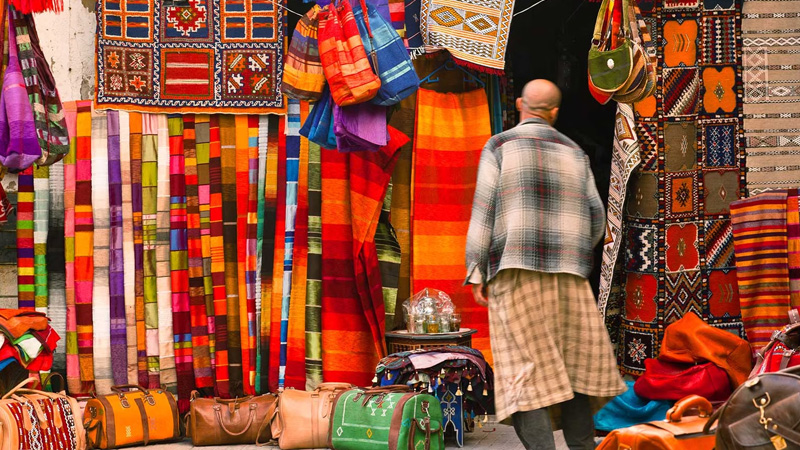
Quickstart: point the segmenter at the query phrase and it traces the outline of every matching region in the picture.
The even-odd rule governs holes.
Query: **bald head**
[[[555,84],[548,80],[542,79],[537,79],[529,82],[523,87],[522,97],[517,100],[517,107],[521,114],[521,120],[533,117],[541,118],[549,122],[551,125],[555,123],[561,103],[561,94],[560,90]]]

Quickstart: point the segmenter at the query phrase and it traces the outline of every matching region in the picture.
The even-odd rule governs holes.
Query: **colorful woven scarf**
[[[243,329],[243,342],[246,338],[248,353],[248,366],[244,374],[246,385],[255,394],[255,386],[257,355],[257,346],[258,336],[256,316],[256,289],[257,283],[256,278],[258,270],[257,264],[258,254],[258,207],[259,199],[258,194],[259,184],[259,120],[258,116],[252,115],[248,117],[248,190],[246,224],[246,261],[245,265],[246,303],[246,329]]]
[[[150,328],[147,324],[151,309],[147,305],[145,293],[148,289],[145,284],[144,262],[145,258],[144,245],[144,199],[147,192],[148,209],[150,204],[150,181],[146,191],[143,184],[144,166],[143,156],[146,147],[150,146],[149,142],[151,138],[143,134],[146,122],[150,120],[148,115],[144,115],[137,113],[130,113],[130,138],[131,176],[132,222],[134,257],[135,317],[136,345],[137,352],[136,365],[139,385],[149,386],[148,332]],[[148,178],[150,168],[148,161]]]
[[[322,374],[322,263],[322,238],[321,215],[322,202],[321,189],[322,182],[321,175],[321,148],[313,142],[309,142],[308,165],[308,224],[307,239],[308,243],[307,260],[307,275],[305,305],[305,331],[306,339],[305,356],[306,390],[313,390],[323,381]]]
[[[281,361],[280,354],[282,338],[281,333],[281,325],[284,315],[282,310],[284,285],[283,280],[283,275],[285,271],[284,262],[286,222],[286,172],[287,166],[286,149],[286,129],[288,120],[281,120],[279,124],[277,158],[277,197],[275,222],[273,265],[274,263],[270,319],[271,317],[270,336],[269,387],[271,392],[279,389],[279,380],[281,376]]]
[[[265,192],[264,232],[262,250],[262,315],[260,323],[260,348],[261,364],[259,365],[261,372],[260,378],[262,391],[269,391],[277,387],[277,376],[275,380],[275,387],[269,384],[272,352],[270,347],[272,319],[272,306],[275,260],[275,241],[277,224],[278,180],[279,140],[283,130],[283,120],[278,119],[267,122],[267,146]]]
[[[388,0],[388,7],[392,25],[395,30],[400,36],[401,38],[405,37],[405,5],[404,0]]]
[[[18,178],[16,244],[17,248],[18,286],[18,308],[35,310],[34,275],[34,182],[33,167],[29,167],[19,174]]]
[[[790,285],[790,301],[793,308],[800,307],[800,206],[798,203],[798,189],[789,189],[787,196],[787,238],[789,275]]]
[[[227,313],[225,252],[223,216],[222,157],[220,137],[220,116],[212,115],[209,122],[209,178],[210,250],[213,293],[215,344],[215,389],[218,396],[225,398],[230,398],[232,392],[230,383],[229,370],[229,343]]]
[[[176,365],[179,410],[183,413],[188,410],[190,396],[195,387],[192,340],[192,324],[190,308],[189,281],[187,198],[183,118],[179,116],[170,116],[168,120],[170,159],[169,165],[170,177],[170,260],[172,316],[173,322],[175,367]]]
[[[235,116],[223,115],[219,119],[220,126],[221,160],[222,211],[224,246],[224,268],[225,279],[227,322],[227,336],[230,388],[232,396],[242,396],[244,388],[242,366],[242,354],[238,284],[238,256],[236,178],[236,139]]]
[[[235,116],[235,174],[236,216],[236,248],[237,270],[238,316],[239,322],[237,326],[239,331],[241,347],[243,388],[246,395],[253,395],[254,387],[250,380],[250,373],[251,369],[248,312],[247,262],[248,230],[248,212],[250,191],[249,172],[250,158],[248,116],[244,115]]]
[[[400,148],[398,160],[392,178],[391,211],[390,215],[395,234],[403,256],[400,261],[397,297],[401,302],[408,298],[412,295],[411,288],[410,272],[412,251],[411,246],[411,186],[413,142],[410,142]],[[408,136],[414,136],[416,100],[416,94],[402,100],[399,109],[395,110],[388,124]]]
[[[70,143],[71,149],[63,161],[64,167],[64,236],[65,278],[66,331],[65,337],[67,386],[70,393],[81,393],[80,367],[77,331],[77,318],[75,280],[75,220],[77,129],[77,103],[70,102],[65,105],[65,114],[71,138]]]
[[[393,193],[393,185],[390,183],[386,191],[375,234],[375,242],[381,277],[384,305],[386,330],[393,330],[395,323],[395,318],[400,268],[402,260],[402,251],[395,232],[390,221],[390,215]]]
[[[128,384],[138,384],[138,363],[136,305],[136,289],[135,285],[136,271],[133,229],[133,208],[131,158],[131,129],[130,125],[131,115],[126,112],[118,112],[119,122],[119,132],[121,197],[122,241],[123,264],[127,263],[127,270],[123,270],[123,288],[125,313],[126,364],[125,372]],[[136,114],[135,117],[141,125],[141,118]],[[141,146],[140,137],[136,144]]]
[[[75,234],[74,247],[74,271],[75,301],[80,378],[81,386],[70,392],[77,393],[85,393],[94,390],[93,331],[93,315],[92,308],[94,265],[93,243],[94,233],[92,202],[92,156],[91,151],[92,113],[91,101],[79,101],[77,105],[75,184],[74,230]]]
[[[142,114],[142,149],[141,160],[142,214],[144,311],[148,381],[146,386],[150,388],[156,388],[160,385],[159,346],[159,321],[158,292],[156,274],[157,218],[158,160],[157,140],[158,126],[158,116],[153,114]]]
[[[194,115],[183,115],[183,149],[186,202],[186,230],[188,267],[187,271],[188,279],[189,309],[192,353],[192,367],[194,374],[194,382],[198,388],[208,388],[213,386],[213,375],[211,371],[211,363],[209,343],[209,326],[206,308],[206,296],[203,266],[203,250],[200,217],[200,207],[198,177],[198,162],[196,146],[197,134]],[[178,319],[174,317],[175,328],[179,324]]]
[[[175,363],[174,340],[172,317],[170,247],[170,145],[169,119],[166,115],[158,114],[157,119],[157,171],[158,175],[156,229],[156,273],[158,316],[159,379],[159,383],[164,386],[173,393],[177,393],[177,373]]]
[[[475,304],[470,288],[462,286],[464,274],[463,264],[466,235],[470,217],[477,170],[481,149],[490,136],[490,120],[486,94],[482,89],[459,94],[446,94],[420,89],[417,95],[417,115],[414,146],[412,216],[412,246],[413,250],[412,273],[413,293],[428,287],[435,287],[449,294],[462,317],[462,326],[479,330],[473,338],[473,347],[481,351],[491,361],[489,343],[487,310]]]
[[[46,254],[48,294],[48,311],[54,331],[60,336],[67,337],[66,312],[65,273],[65,260],[64,199],[64,163],[57,163],[47,169],[49,173],[49,217],[47,242],[45,250]],[[53,371],[64,372],[66,368],[66,345],[58,345],[54,351]]]
[[[208,385],[200,382],[202,377],[196,376],[197,387],[214,387],[214,375],[216,368],[215,352],[216,346],[214,303],[214,294],[211,267],[212,256],[211,251],[210,191],[209,153],[210,145],[210,124],[208,115],[196,115],[195,120],[195,141],[197,161],[197,176],[201,248],[202,252],[202,271],[204,294],[206,323],[208,340],[208,351],[210,359],[210,373]],[[197,357],[194,363],[197,367]],[[197,332],[202,334],[202,330]]]
[[[261,377],[261,352],[262,346],[261,342],[260,329],[262,310],[262,280],[261,273],[263,266],[263,250],[265,203],[266,164],[268,140],[268,116],[263,115],[258,117],[258,151],[257,155],[258,161],[257,214],[256,243],[256,265],[254,277],[255,319],[256,348],[255,375],[254,385],[257,394],[262,394]]]
[[[111,363],[114,385],[128,384],[127,338],[125,292],[125,274],[123,246],[122,178],[120,140],[120,114],[110,110],[107,114],[108,180],[110,241],[109,246],[109,272]]]
[[[49,166],[39,166],[34,168],[33,238],[34,262],[34,298],[36,311],[48,314],[48,279],[47,256],[47,244],[49,231],[50,197],[49,193],[50,187]]]
[[[109,179],[108,142],[108,120],[106,112],[94,110],[92,114],[91,137],[92,208],[94,229],[94,261],[92,309],[93,317],[93,339],[95,387],[97,393],[104,395],[111,393],[110,387],[114,385],[111,364],[110,325],[110,299],[109,280],[110,258],[109,248],[110,240]]]

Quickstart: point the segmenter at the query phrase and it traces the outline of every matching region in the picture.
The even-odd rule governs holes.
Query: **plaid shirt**
[[[605,215],[601,199],[597,191],[588,158],[579,146],[541,119],[533,118],[524,121],[514,128],[492,137],[482,151],[466,247],[467,283],[477,284],[491,280],[500,270],[513,268],[552,273],[569,273],[587,278],[591,272],[593,260],[593,247],[603,238],[605,227]]]

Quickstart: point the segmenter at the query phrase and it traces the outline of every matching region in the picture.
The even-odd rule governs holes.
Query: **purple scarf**
[[[334,123],[334,130],[338,150],[342,152],[365,151],[375,151],[388,144],[388,137],[386,112],[387,107],[368,103],[360,103],[353,105],[341,107],[335,104],[333,109]]]

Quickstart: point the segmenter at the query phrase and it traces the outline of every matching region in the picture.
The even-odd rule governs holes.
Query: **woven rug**
[[[18,309],[35,310],[34,277],[34,204],[35,200],[34,189],[34,170],[32,166],[19,173],[18,178],[16,242],[17,252],[18,280]]]
[[[479,330],[473,337],[473,347],[483,352],[487,361],[491,361],[488,330],[488,311],[475,303],[470,288],[462,286],[465,277],[464,252],[481,149],[490,136],[490,119],[486,95],[482,89],[459,94],[446,94],[420,89],[417,94],[417,115],[415,135],[412,189],[412,293],[428,287],[442,290],[449,295],[462,315],[462,326]]]
[[[126,366],[125,371],[128,384],[138,384],[138,364],[136,298],[136,289],[135,285],[136,273],[136,253],[134,249],[133,222],[133,193],[131,151],[131,115],[126,112],[119,112],[119,139],[120,159],[122,242],[123,263],[128,264],[123,271],[126,349]],[[138,119],[140,125],[141,121],[139,115],[134,115],[134,119]],[[136,144],[141,145],[140,139]],[[140,196],[136,198],[140,201]]]
[[[505,65],[505,57],[515,0],[487,0],[483,1],[467,0],[420,0],[420,29],[424,45],[445,48],[451,53],[455,61],[472,68],[491,73],[503,73]]]
[[[310,141],[308,157],[308,230],[307,275],[305,305],[305,329],[306,339],[305,356],[306,390],[314,390],[322,381],[322,325],[321,321],[322,281],[322,238],[321,215],[322,202],[321,189],[321,151],[325,151],[316,144]]]
[[[142,218],[144,313],[148,381],[146,387],[155,388],[159,386],[160,379],[159,352],[159,322],[158,293],[156,273],[157,219],[158,161],[157,145],[158,134],[158,116],[151,114],[143,114],[142,119],[141,182],[142,196]]]
[[[93,261],[94,265],[92,303],[91,307],[93,315],[93,340],[95,387],[97,393],[101,395],[110,394],[114,383],[111,364],[110,325],[110,291],[109,287],[110,253],[110,227],[108,153],[108,118],[105,112],[95,110],[92,114],[91,135],[91,151],[92,211],[94,228],[93,251]]]
[[[281,88],[284,40],[285,12],[270,0],[191,0],[179,3],[165,2],[158,0],[143,0],[131,5],[112,0],[98,0],[96,5],[98,28],[96,43],[96,104],[102,107],[150,112],[197,113],[284,113],[285,109]]]
[[[50,199],[50,173],[49,166],[39,166],[34,168],[33,189],[34,194],[33,207],[33,249],[34,265],[33,269],[34,283],[34,300],[36,310],[47,314],[49,298],[48,289],[47,244],[49,231]]]
[[[772,189],[800,186],[800,165],[796,162],[800,151],[800,80],[797,75],[800,68],[800,30],[797,25],[800,14],[800,1],[748,0],[742,6],[742,23],[743,45],[742,51],[744,91],[743,111],[747,158],[747,188],[750,195]]]
[[[635,129],[641,149],[641,163],[631,176],[623,221],[624,229],[620,252],[623,256],[622,269],[610,285],[618,287],[617,296],[608,299],[604,313],[612,339],[617,345],[617,354],[622,372],[637,375],[644,371],[644,360],[658,356],[665,327],[692,311],[711,325],[744,336],[737,294],[729,205],[743,194],[745,158],[741,125],[741,68],[737,63],[741,48],[741,1],[690,1],[640,2],[644,21],[663,44],[658,47],[658,73],[660,82],[655,95],[634,105],[636,124]],[[619,314],[608,305],[618,306]]]
[[[134,306],[137,356],[136,365],[138,384],[145,386],[149,386],[148,353],[147,349],[148,335],[147,319],[148,315],[145,299],[144,248],[144,187],[142,183],[143,170],[144,166],[142,157],[149,138],[145,139],[143,132],[145,122],[149,117],[138,113],[130,113],[129,118],[131,167],[132,223],[134,258]]]
[[[112,111],[107,114],[107,133],[109,216],[109,282],[110,345],[111,367],[113,380],[115,385],[128,384],[127,337],[125,299],[125,263],[123,249],[122,181],[120,141],[120,116],[118,112]]]
[[[789,277],[787,227],[787,191],[776,191],[762,194],[735,202],[731,206],[731,218],[733,226],[737,278],[739,285],[739,295],[745,330],[753,352],[757,351],[769,342],[773,332],[788,323],[788,311],[791,307]]]

